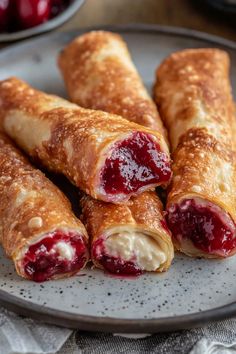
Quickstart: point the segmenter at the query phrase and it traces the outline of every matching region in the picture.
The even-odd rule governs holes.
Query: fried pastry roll
[[[88,196],[84,196],[81,201],[82,211],[82,219],[91,238],[91,258],[96,266],[114,274],[127,275],[137,275],[145,271],[150,271],[161,272],[168,269],[173,258],[173,247],[170,233],[163,216],[161,203],[155,192],[145,192],[140,195],[129,200],[126,204],[120,205],[116,205],[95,200]]]
[[[23,149],[32,157],[36,159],[49,169],[63,174],[84,191],[95,198],[106,201],[118,203],[128,200],[132,196],[153,188],[169,181],[171,173],[168,148],[161,134],[130,122],[118,116],[99,111],[95,111],[82,108],[63,99],[33,89],[22,81],[15,78],[11,78],[0,83],[0,113],[4,130]]]
[[[18,274],[25,278],[39,282],[56,278],[67,277],[76,273],[86,265],[89,256],[87,246],[88,235],[83,225],[73,214],[68,200],[56,186],[40,171],[31,166],[27,159],[23,156],[21,152],[14,147],[8,138],[7,139],[1,132],[0,140],[0,241],[6,253],[13,261]]]
[[[236,251],[236,164],[234,148],[234,139],[232,127],[234,125],[233,102],[229,77],[229,57],[225,52],[215,49],[193,49],[174,53],[163,62],[156,73],[157,80],[154,88],[155,98],[161,115],[168,130],[173,153],[173,181],[168,194],[167,213],[167,221],[174,238],[176,248],[191,256],[198,256],[219,258],[233,255]]]
[[[117,114],[129,120],[157,131],[164,132],[164,129],[156,107],[143,84],[141,79],[132,61],[126,44],[118,34],[102,31],[92,31],[77,38],[62,51],[59,57],[59,66],[63,75],[70,99],[84,108],[97,109],[111,113]]]

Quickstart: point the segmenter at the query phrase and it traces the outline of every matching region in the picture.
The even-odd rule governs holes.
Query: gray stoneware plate
[[[204,325],[208,321],[217,320],[236,315],[236,257],[222,261],[191,259],[183,255],[177,254],[170,270],[164,274],[147,274],[135,279],[122,279],[111,277],[98,270],[88,268],[79,275],[66,280],[52,281],[41,284],[33,283],[22,279],[17,276],[11,261],[6,259],[0,250],[0,300],[3,305],[16,312],[52,323],[64,326],[89,330],[116,332],[143,333],[149,333],[174,330]],[[209,47],[216,47],[225,49],[231,55],[232,69],[232,83],[236,90],[236,44],[229,41],[183,29],[131,25],[107,28],[120,33],[126,40],[132,53],[133,59],[149,90],[153,82],[155,69],[162,59],[172,52],[186,48]],[[57,53],[73,38],[84,31],[79,32],[61,33],[55,33],[14,46],[0,52],[0,79],[15,75],[24,79],[34,86],[47,92],[65,95],[63,83],[56,65]]]

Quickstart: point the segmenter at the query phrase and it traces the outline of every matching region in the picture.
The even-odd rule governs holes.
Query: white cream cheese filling
[[[154,271],[160,267],[167,260],[167,256],[162,250],[159,244],[151,237],[143,233],[134,231],[130,232],[125,231],[123,232],[117,233],[110,236],[104,241],[105,251],[111,256],[119,258],[126,261],[134,261],[141,270]]]
[[[66,242],[62,240],[60,242],[60,240],[54,244],[52,248],[48,253],[45,246],[41,246],[45,248],[45,254],[53,254],[58,253],[61,260],[64,259],[71,261],[74,259],[76,251],[75,250],[71,244]],[[15,262],[21,262],[24,258],[25,255],[28,251],[30,246],[31,246],[43,240],[44,238],[49,236],[54,233],[54,231],[60,230],[66,233],[72,231],[79,232],[76,230],[72,230],[65,228],[58,229],[52,230],[48,232],[49,233],[45,232],[44,233],[39,235],[32,240],[29,240],[32,242],[27,243],[25,247],[20,251],[19,251],[15,260]]]
[[[53,252],[57,252],[59,254],[59,258],[61,259],[65,259],[69,261],[71,261],[74,259],[75,255],[75,250],[70,244],[63,241],[60,241],[54,245],[51,251]]]

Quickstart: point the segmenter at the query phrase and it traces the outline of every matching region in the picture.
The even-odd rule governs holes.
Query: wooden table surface
[[[122,24],[142,22],[143,23],[168,25],[185,27],[221,36],[232,40],[236,40],[236,18],[231,17],[208,7],[203,0],[86,0],[84,4],[74,17],[59,29],[61,31],[98,25],[111,24]]]

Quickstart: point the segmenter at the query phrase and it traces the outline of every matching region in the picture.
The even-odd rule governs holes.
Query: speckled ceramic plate
[[[139,332],[147,333],[172,330],[193,326],[202,325],[208,321],[220,319],[236,315],[236,257],[222,261],[191,259],[182,255],[177,255],[170,270],[164,274],[147,274],[135,279],[122,279],[110,277],[101,271],[87,268],[79,275],[69,279],[38,284],[23,280],[16,275],[13,265],[0,250],[0,295],[1,303],[11,309],[21,314],[38,318],[56,324],[84,329],[134,333]],[[236,44],[232,42],[206,35],[180,29],[140,26],[112,27],[117,32],[121,33],[127,41],[135,62],[149,90],[153,81],[155,68],[165,56],[174,51],[192,47],[218,47],[227,50],[231,57],[232,65],[232,82],[236,89]],[[0,79],[15,75],[27,80],[34,86],[47,92],[65,95],[63,83],[56,65],[56,56],[63,46],[82,31],[64,34],[56,33],[12,47],[0,52]]]

